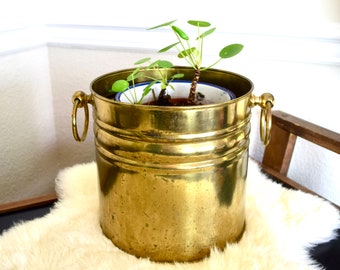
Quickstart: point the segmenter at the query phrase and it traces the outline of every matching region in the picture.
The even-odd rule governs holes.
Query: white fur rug
[[[271,270],[276,269],[322,269],[309,258],[307,249],[314,244],[327,241],[334,237],[334,230],[340,226],[340,219],[337,210],[328,203],[316,197],[298,191],[288,190],[269,180],[260,172],[255,162],[250,160],[247,184],[247,205],[246,209],[247,229],[239,244],[228,245],[224,252],[213,250],[210,257],[195,263],[187,263],[165,264],[151,262],[147,259],[139,259],[118,249],[102,234],[98,219],[97,179],[96,164],[92,163],[79,165],[62,170],[57,177],[56,186],[60,199],[56,206],[47,216],[17,225],[0,236],[0,269],[32,269],[36,270],[55,269],[100,269],[147,270],[200,269],[207,270],[230,269],[234,270],[247,269]]]

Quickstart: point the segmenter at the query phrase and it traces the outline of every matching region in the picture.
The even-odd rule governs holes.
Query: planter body
[[[208,256],[212,247],[225,248],[227,242],[232,243],[237,241],[241,238],[245,228],[245,185],[247,174],[248,150],[251,112],[249,106],[253,85],[248,79],[237,74],[219,70],[202,71],[201,81],[220,85],[233,91],[237,98],[223,103],[188,107],[163,107],[127,104],[115,101],[108,96],[107,91],[115,80],[126,78],[132,70],[123,70],[105,75],[94,80],[91,85],[97,163],[100,185],[100,222],[103,232],[119,248],[138,257],[146,257],[156,261],[193,261]],[[190,68],[177,67],[170,71],[185,73],[185,79],[190,80],[193,73]],[[144,82],[142,78],[137,82]]]

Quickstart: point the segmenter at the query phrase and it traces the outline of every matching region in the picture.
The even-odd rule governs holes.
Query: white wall
[[[222,3],[218,0],[212,0],[208,2],[201,2],[176,0],[166,3],[160,3],[156,0],[150,0],[146,2],[134,0],[130,0],[128,3],[115,1],[114,3],[108,0],[75,0],[71,1],[65,0],[54,1],[49,0],[47,16],[45,18],[48,23],[58,23],[92,25],[108,25],[128,27],[149,27],[150,23],[166,21],[170,18],[187,20],[197,18],[204,19],[238,32],[247,32],[256,29],[258,33],[271,30],[276,33],[276,31],[290,33],[305,28],[327,22],[340,22],[338,17],[340,5],[337,0],[301,0],[297,1],[293,0],[258,0],[254,1],[250,0],[226,0]],[[311,32],[319,29],[310,29]]]
[[[47,47],[40,47],[13,54],[1,55],[0,60],[0,71],[1,75],[0,84],[1,93],[0,104],[1,111],[0,118],[1,129],[0,130],[1,144],[0,183],[0,203],[17,199],[36,196],[53,191],[53,185],[50,177],[52,173],[56,173],[60,167],[58,163],[58,151],[56,143],[57,140],[54,122],[54,110],[52,102],[52,96],[49,73],[49,66],[47,58]]]
[[[55,175],[60,168],[94,159],[93,135],[91,127],[86,142],[81,144],[74,142],[71,131],[71,98],[74,92],[80,89],[89,93],[89,85],[92,80],[104,73],[132,66],[133,61],[153,52],[168,42],[167,31],[145,32],[144,28],[173,19],[201,19],[211,21],[219,29],[209,45],[208,62],[214,58],[209,49],[218,49],[215,45],[241,41],[246,49],[236,58],[222,63],[217,67],[240,73],[250,78],[255,83],[255,94],[260,94],[267,91],[273,93],[276,99],[275,109],[280,109],[340,133],[340,126],[338,118],[336,94],[340,88],[339,17],[339,1],[333,0],[270,1],[260,0],[224,1],[222,9],[220,0],[195,7],[196,1],[173,1],[167,8],[168,12],[176,10],[174,17],[162,12],[151,12],[149,6],[160,6],[160,1],[148,1],[148,7],[143,1],[117,2],[101,0],[97,1],[30,1],[6,1],[8,10],[1,19],[0,35],[1,109],[0,123],[7,128],[1,130],[0,203],[17,200],[48,193],[53,190]],[[294,157],[290,175],[310,182],[310,186],[335,201],[340,202],[340,195],[338,156],[327,153],[302,142],[298,142],[297,153]],[[263,152],[258,136],[258,109],[254,108],[250,153],[253,157],[260,160]],[[189,6],[195,16],[188,15]],[[24,4],[24,11],[15,7]],[[152,39],[155,35],[162,38],[158,41]],[[321,184],[332,179],[332,184]],[[174,55],[169,54],[170,59],[175,59]],[[47,42],[48,46],[41,46]]]

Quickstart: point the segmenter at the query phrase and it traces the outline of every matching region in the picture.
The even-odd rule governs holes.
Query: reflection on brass
[[[222,86],[234,91],[236,99],[218,104],[184,107],[163,107],[126,104],[113,101],[107,91],[115,80],[126,78],[132,70],[124,70],[107,74],[96,79],[91,84],[96,152],[100,189],[100,222],[103,232],[119,248],[138,257],[146,257],[156,261],[195,261],[209,255],[210,249],[215,246],[223,250],[227,244],[238,241],[242,236],[245,226],[245,185],[247,174],[248,151],[251,113],[250,108],[253,86],[248,79],[237,74],[214,69],[201,72],[201,80]],[[186,74],[184,79],[191,80],[192,69],[184,67],[170,69],[170,73],[180,72]],[[149,76],[153,77],[158,76],[151,70]],[[147,78],[139,78],[137,82],[142,82]]]

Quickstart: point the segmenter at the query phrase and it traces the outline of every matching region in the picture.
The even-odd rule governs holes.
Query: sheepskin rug
[[[340,227],[340,218],[337,210],[327,202],[316,197],[299,191],[288,190],[266,178],[260,171],[256,163],[250,160],[249,165],[246,196],[247,202],[246,210],[247,226],[245,234],[239,243],[228,245],[224,251],[212,250],[210,257],[196,263],[157,263],[141,258],[137,258],[122,251],[116,247],[102,234],[98,219],[98,193],[96,163],[81,164],[62,170],[56,178],[56,189],[60,199],[50,213],[44,217],[19,224],[4,232],[0,237],[0,269],[32,269],[36,270],[59,269],[83,269],[164,270],[183,270],[200,269],[207,270],[230,269],[234,270],[247,269],[269,270],[278,269],[322,269],[308,256],[308,249],[317,243],[325,242],[335,237],[334,232],[336,228]]]

